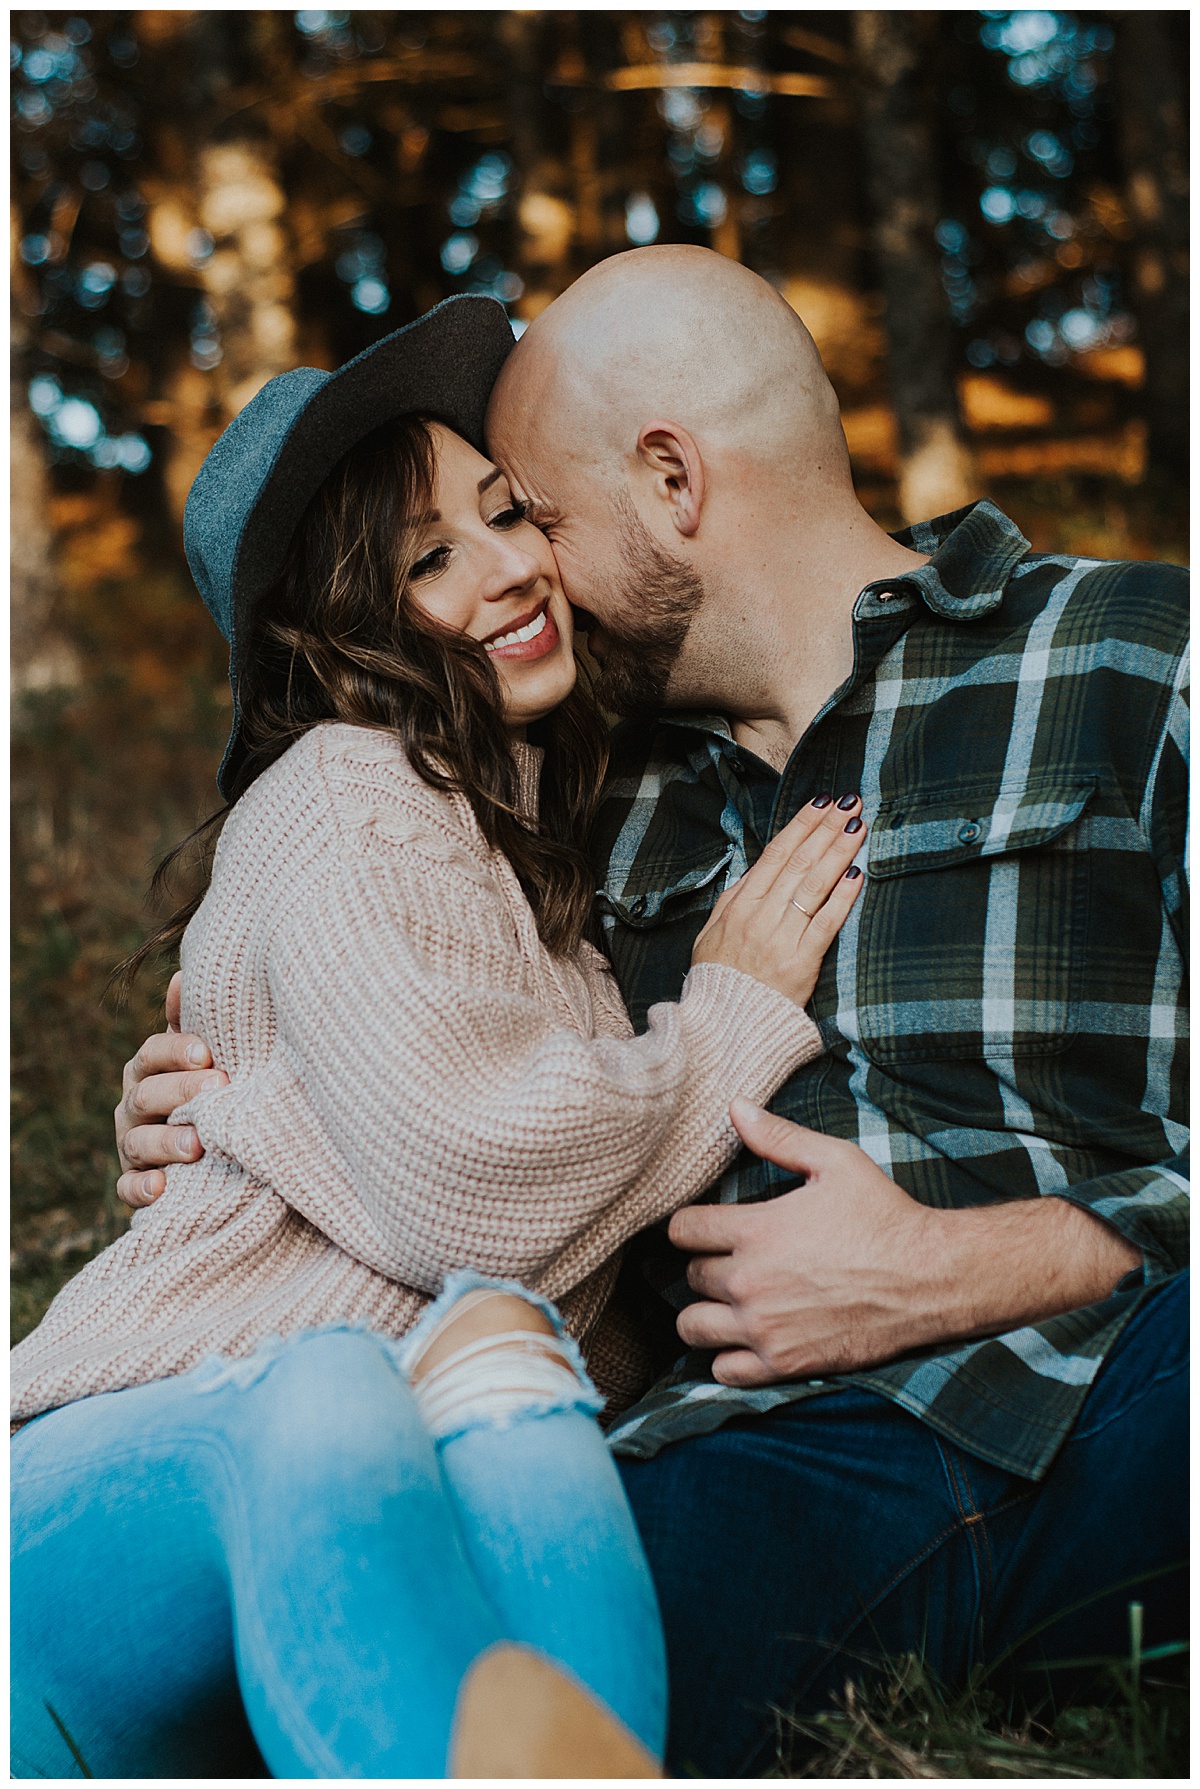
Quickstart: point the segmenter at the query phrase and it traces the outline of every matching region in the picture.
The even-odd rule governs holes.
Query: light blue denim
[[[665,1657],[655,1595],[629,1507],[582,1386],[576,1399],[431,1442],[401,1368],[401,1347],[364,1329],[331,1327],[265,1346],[244,1362],[209,1361],[185,1375],[79,1401],[35,1419],[12,1440],[13,1776],[82,1776],[76,1750],[93,1776],[443,1777],[457,1689],[471,1661],[503,1638],[534,1646],[569,1669],[661,1757],[666,1727]]]

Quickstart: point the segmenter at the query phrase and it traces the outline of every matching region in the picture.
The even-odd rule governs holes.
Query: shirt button
[[[640,918],[645,915],[648,905],[647,897],[643,896],[639,896],[633,903],[630,910],[633,917]]]
[[[980,823],[973,821],[963,824],[958,833],[958,840],[965,845],[973,844],[981,837],[983,829]]]

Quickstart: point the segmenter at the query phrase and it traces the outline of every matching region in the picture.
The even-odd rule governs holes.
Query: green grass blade
[[[44,1706],[67,1745],[85,1778],[94,1779],[94,1774],[88,1766],[80,1750],[62,1719],[52,1705],[44,1698]]]

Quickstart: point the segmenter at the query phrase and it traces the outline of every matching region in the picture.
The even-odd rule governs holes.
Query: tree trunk
[[[201,267],[201,277],[216,321],[222,353],[216,381],[225,421],[233,418],[269,379],[295,365],[294,281],[284,221],[286,198],[277,169],[273,145],[260,137],[244,137],[203,147],[198,159],[198,214],[201,226],[214,238],[214,250]]]
[[[1188,471],[1189,370],[1188,165],[1182,68],[1187,64],[1187,21],[1161,12],[1124,11],[1116,15],[1118,36],[1115,59],[1120,107],[1120,134],[1129,209],[1134,229],[1132,298],[1146,363],[1145,398],[1150,463],[1158,470],[1184,481]]]
[[[145,184],[150,205],[148,228],[156,258],[184,284],[199,290],[191,321],[191,356],[177,365],[167,382],[165,415],[173,438],[163,477],[171,508],[178,521],[192,480],[217,435],[271,377],[298,364],[293,255],[285,224],[287,201],[279,173],[276,146],[261,122],[249,128],[220,127],[221,109],[234,89],[246,32],[257,29],[253,14],[189,14],[187,24],[177,28],[176,54],[189,59],[190,78],[179,91],[177,116],[164,122],[159,134],[161,176]]]
[[[20,700],[26,693],[78,684],[81,671],[75,651],[51,623],[57,584],[53,534],[48,513],[49,483],[42,437],[29,406],[26,388],[29,329],[14,304],[10,327],[10,667],[14,725],[21,724]],[[28,286],[26,271],[14,253],[21,233],[15,213],[11,219],[10,240],[13,246],[9,270],[14,302]]]
[[[938,216],[938,188],[931,104],[923,75],[934,27],[934,15],[900,11],[855,13],[854,42],[858,64],[868,185],[874,217],[873,237],[886,308],[890,381],[898,428],[900,467],[898,501],[902,516],[911,521],[952,510],[978,495],[972,458],[961,427],[953,368],[952,327],[941,284],[934,234]]]
[[[498,16],[498,33],[506,56],[505,101],[509,144],[516,168],[516,269],[526,288],[516,307],[519,317],[530,322],[569,284],[569,258],[577,220],[576,209],[568,197],[570,175],[551,147],[543,77],[548,55],[548,16],[535,11],[509,11]]]

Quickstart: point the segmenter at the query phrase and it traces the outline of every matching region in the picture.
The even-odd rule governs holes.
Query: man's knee
[[[1189,1273],[1184,1271],[1163,1284],[1132,1317],[1100,1371],[1072,1433],[1072,1441],[1086,1441],[1112,1425],[1131,1423],[1165,1429],[1171,1437],[1169,1445],[1175,1445],[1187,1420],[1190,1343]]]

